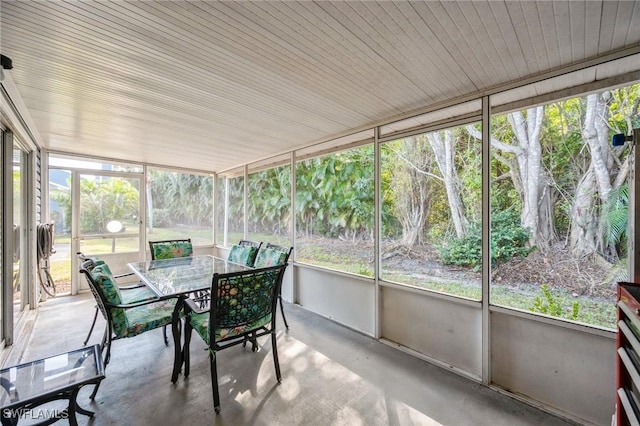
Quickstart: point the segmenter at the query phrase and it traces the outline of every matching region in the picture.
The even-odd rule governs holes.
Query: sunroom
[[[282,290],[286,310],[302,317],[312,314],[326,322],[428,365],[572,423],[609,425],[616,410],[617,284],[640,276],[636,253],[636,149],[640,125],[640,6],[634,1],[574,2],[45,2],[2,2],[1,7],[2,99],[2,317],[3,366],[24,361],[31,345],[47,349],[32,332],[39,317],[76,316],[64,310],[92,300],[76,252],[100,257],[117,273],[129,272],[129,263],[150,260],[149,241],[190,237],[196,254],[223,257],[241,238],[293,247]],[[42,251],[42,225],[53,229],[53,250]],[[40,282],[44,267],[51,274],[56,294]],[[82,346],[83,335],[70,348],[51,346],[51,353]],[[88,332],[93,310],[89,309],[82,333]],[[379,423],[402,424],[409,420],[386,418]]]

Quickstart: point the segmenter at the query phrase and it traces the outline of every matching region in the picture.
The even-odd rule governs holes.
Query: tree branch
[[[389,149],[395,153],[398,157],[404,161],[413,169],[420,174],[428,176],[438,180],[444,183],[444,179],[441,177],[426,171],[422,170],[396,150],[393,147],[389,146]]]
[[[492,136],[490,138],[490,143],[493,147],[503,151],[509,152],[518,155],[523,151],[519,147],[508,144],[498,140]],[[473,137],[477,139],[482,140],[482,132],[478,131],[473,125],[469,125],[465,128]]]

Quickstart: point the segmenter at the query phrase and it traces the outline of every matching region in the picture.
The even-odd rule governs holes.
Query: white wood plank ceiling
[[[549,2],[475,1],[463,2],[441,1],[300,1],[217,2],[189,1],[1,1],[0,52],[12,59],[14,68],[10,73],[32,117],[44,146],[53,150],[209,171],[222,170],[369,126],[418,109],[624,49],[640,46],[640,3],[632,1],[559,1]]]

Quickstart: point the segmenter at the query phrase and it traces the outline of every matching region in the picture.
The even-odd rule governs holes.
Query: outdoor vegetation
[[[639,125],[640,87],[634,85],[493,116],[491,122],[491,254],[492,280],[491,303],[607,327],[615,326],[615,282],[626,278],[626,246],[629,146],[612,147],[610,143],[613,133],[625,133]],[[383,279],[474,299],[480,299],[481,247],[481,125],[472,123],[454,128],[420,134],[382,144],[381,156]],[[366,146],[296,163],[296,260],[368,276],[373,276],[373,146]],[[249,186],[259,184],[260,197],[250,197],[249,223],[267,223],[275,235],[284,231],[280,224],[288,221],[289,208],[280,183],[272,188],[266,184],[277,175],[286,183],[289,179],[274,172],[252,175]]]
[[[628,179],[631,158],[629,146],[611,147],[611,136],[640,126],[640,85],[633,85],[491,116],[490,144],[491,266],[482,263],[482,129],[479,121],[399,138],[381,144],[381,279],[480,301],[482,268],[491,267],[491,304],[499,305],[610,328],[615,326],[615,282],[626,278]],[[246,222],[250,239],[289,245],[291,240],[290,221],[295,214],[296,261],[366,276],[374,276],[374,146],[368,145],[295,162],[295,212],[291,205],[291,168],[289,164],[249,172],[246,181],[240,169],[220,179],[216,195],[218,243],[234,244],[244,235],[245,217],[244,192],[247,184]],[[148,240],[190,236],[197,245],[211,243],[213,178],[151,169],[145,193],[148,206]],[[104,234],[109,220],[118,217],[126,227],[137,224],[138,187],[125,179],[82,180],[81,184],[82,210],[81,225],[82,232]],[[52,198],[63,208],[65,222],[71,219],[69,193],[52,191]]]

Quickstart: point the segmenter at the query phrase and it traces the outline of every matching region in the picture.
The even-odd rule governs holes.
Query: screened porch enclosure
[[[80,251],[106,259],[117,274],[127,272],[126,263],[148,258],[147,241],[183,237],[192,238],[198,254],[211,253],[225,258],[228,247],[243,238],[294,246],[294,267],[288,271],[283,291],[284,299],[467,378],[543,405],[550,413],[602,425],[612,414],[614,375],[610,367],[615,358],[615,283],[628,279],[628,191],[633,152],[630,146],[610,147],[610,138],[638,114],[633,108],[640,99],[640,84],[633,83],[490,116],[489,122],[468,111],[483,104],[475,101],[438,112],[455,118],[434,124],[428,114],[411,122],[424,121],[418,126],[360,133],[348,140],[347,148],[315,149],[322,154],[298,153],[212,175],[104,161],[90,174],[92,160],[49,154],[49,171],[68,170],[67,182],[78,194],[76,201],[60,184],[51,187],[49,198],[57,203],[50,213],[60,217],[71,234],[57,236],[59,246],[78,239]],[[521,169],[539,151],[538,204],[538,222],[532,221],[522,180],[531,173]],[[596,152],[608,159],[609,192],[602,195],[593,175]],[[593,228],[582,233],[586,225],[575,214],[589,208]],[[598,126],[606,133],[588,140],[589,129]],[[483,144],[483,126],[489,126],[490,144]],[[78,222],[73,221],[74,202],[80,204]],[[123,225],[113,233],[108,228],[114,219]],[[582,390],[580,399],[566,391],[574,388]],[[86,290],[79,280],[72,293]],[[488,207],[491,212],[490,222],[482,212]],[[80,238],[73,238],[73,229],[81,229]],[[585,195],[594,204],[584,207]],[[554,363],[553,372],[542,366]],[[488,228],[488,241],[481,233]]]
[[[3,209],[0,309],[0,360],[12,354],[47,354],[48,342],[30,340],[31,325],[51,307],[82,305],[92,318],[88,288],[79,273],[78,252],[104,260],[115,275],[131,272],[128,263],[150,260],[149,241],[190,238],[196,255],[227,256],[231,247],[242,239],[293,247],[281,293],[300,330],[278,336],[293,353],[311,329],[317,342],[340,336],[340,352],[354,339],[357,356],[367,359],[367,341],[402,364],[386,366],[385,377],[399,380],[380,388],[386,399],[367,401],[391,408],[394,392],[402,393],[396,414],[426,421],[454,422],[455,416],[429,414],[429,403],[406,403],[432,391],[419,387],[411,397],[399,389],[407,367],[428,366],[485,394],[511,397],[562,422],[608,426],[616,409],[617,282],[640,280],[637,198],[639,154],[636,147],[640,124],[640,3],[632,1],[495,2],[428,1],[110,2],[1,2],[3,68],[0,75],[1,196]],[[291,391],[283,386],[265,400],[234,399],[236,417],[286,406],[277,398]],[[55,227],[55,252],[42,263],[37,226],[48,222]],[[38,279],[44,263],[59,290],[54,298],[43,294]],[[288,354],[292,376],[304,361]],[[615,134],[627,136],[625,144],[611,144]]]

